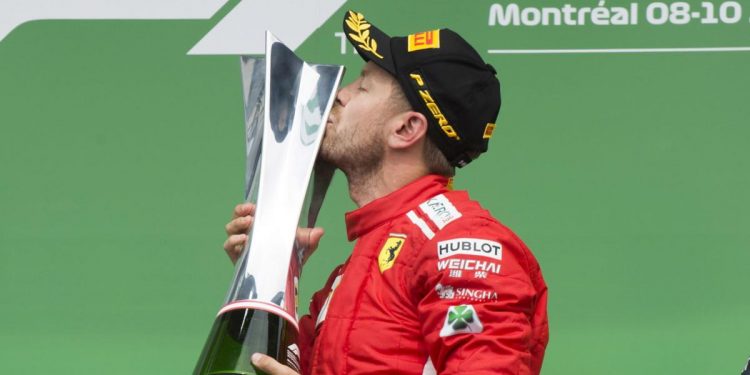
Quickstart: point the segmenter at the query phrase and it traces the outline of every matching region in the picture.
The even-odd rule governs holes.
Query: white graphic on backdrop
[[[214,15],[228,0],[82,0],[1,0],[0,5],[0,42],[14,29],[25,22],[37,20],[104,20],[127,19],[137,20],[160,19],[207,19]]]
[[[274,1],[262,0],[245,0],[240,3],[195,46],[191,50],[188,54],[260,54],[264,53],[265,40],[263,36],[263,30],[270,30],[282,41],[294,51],[312,32],[318,28],[344,4],[345,0],[278,0]]]
[[[232,54],[263,54],[265,46],[264,30],[271,30],[292,49],[296,49],[312,32],[323,24],[346,0],[243,0],[216,25],[190,50],[189,54],[197,55]],[[1,0],[0,5],[0,42],[12,31],[23,23],[36,20],[110,20],[209,19],[226,4],[228,0]]]

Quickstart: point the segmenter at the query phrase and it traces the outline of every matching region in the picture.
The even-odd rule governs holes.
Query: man
[[[313,297],[309,314],[301,319],[299,342],[303,374],[539,374],[548,337],[546,306],[547,289],[536,260],[520,239],[461,191],[453,191],[447,186],[456,166],[463,167],[486,150],[500,106],[499,84],[494,72],[468,43],[451,30],[444,29],[391,38],[369,23],[361,14],[349,11],[343,25],[348,38],[367,63],[356,81],[340,90],[322,141],[320,157],[337,166],[347,177],[350,196],[359,208],[346,215],[347,234],[356,243],[348,261],[334,270],[326,286]],[[250,203],[236,207],[233,220],[227,226],[228,237],[224,247],[234,261],[247,238],[254,208]],[[292,370],[263,355],[253,355],[253,364],[272,374],[295,374]],[[317,245],[323,230],[318,227],[309,233],[311,244]]]

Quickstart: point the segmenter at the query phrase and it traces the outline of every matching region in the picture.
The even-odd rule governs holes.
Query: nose
[[[344,87],[339,90],[336,96],[336,104],[345,107],[352,95],[353,83],[350,84]]]
[[[339,90],[336,96],[335,105],[333,106],[338,106],[343,107],[344,105],[342,98],[341,91],[342,90]]]

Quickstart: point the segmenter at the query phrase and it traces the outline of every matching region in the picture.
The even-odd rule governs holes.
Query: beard
[[[383,124],[355,124],[358,126],[340,127],[328,126],[321,144],[320,158],[343,171],[348,177],[369,175],[380,167],[384,153],[384,141],[376,129],[380,128]]]

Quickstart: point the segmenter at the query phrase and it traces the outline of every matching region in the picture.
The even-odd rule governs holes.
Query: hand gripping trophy
[[[193,375],[262,374],[250,362],[251,354],[258,352],[274,357],[280,362],[298,369],[298,352],[294,344],[298,332],[297,289],[306,242],[297,235],[300,227],[313,227],[327,188],[333,175],[333,168],[316,161],[326,122],[344,71],[342,66],[308,64],[296,56],[289,48],[267,32],[265,57],[241,56],[245,110],[247,163],[246,168],[245,200],[257,202],[252,234],[236,264],[236,271],[223,307],[219,311]]]

